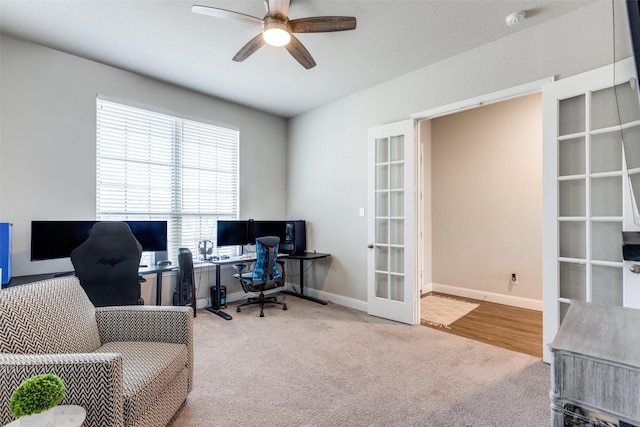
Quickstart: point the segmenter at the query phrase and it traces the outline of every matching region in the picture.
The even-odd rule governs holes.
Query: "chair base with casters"
[[[241,313],[241,308],[250,305],[259,305],[260,309],[260,317],[264,317],[264,308],[265,304],[269,304],[282,305],[284,311],[288,309],[286,303],[277,300],[277,297],[271,296],[265,296],[264,291],[284,286],[284,270],[280,265],[281,263],[277,261],[277,256],[279,245],[279,238],[274,236],[261,237],[256,239],[256,250],[257,256],[253,271],[245,273],[241,272],[247,267],[245,264],[236,264],[232,266],[237,272],[233,277],[239,280],[245,293],[259,292],[259,297],[250,297],[243,303],[237,306],[236,311]]]
[[[264,308],[265,304],[275,304],[283,306],[283,310],[287,310],[287,304],[277,300],[277,297],[273,296],[266,296],[262,288],[258,297],[250,297],[244,302],[236,307],[236,312],[241,312],[241,308],[250,305],[260,305],[260,317],[264,317]],[[253,273],[251,272],[242,274],[242,270],[248,267],[244,264],[237,264],[232,267],[238,272],[233,276],[241,282],[243,289],[246,293],[252,292],[250,287],[250,283]]]

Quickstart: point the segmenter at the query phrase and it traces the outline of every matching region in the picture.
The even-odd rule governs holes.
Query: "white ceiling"
[[[63,51],[285,117],[291,117],[367,88],[525,29],[592,3],[598,0],[426,0],[416,1],[394,0],[291,0],[289,19],[313,16],[336,15],[357,17],[357,27],[354,31],[297,35],[316,60],[317,66],[307,71],[295,61],[284,48],[265,46],[243,62],[238,63],[231,60],[237,51],[257,33],[256,28],[249,24],[228,21],[192,13],[190,9],[193,4],[219,7],[259,17],[266,14],[262,0],[195,0],[191,1],[143,0],[42,0],[0,0],[0,30],[5,33]],[[527,11],[527,18],[520,26],[508,27],[504,22],[509,13],[520,10]]]

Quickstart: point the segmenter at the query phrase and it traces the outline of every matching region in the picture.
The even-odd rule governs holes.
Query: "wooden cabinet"
[[[640,426],[640,310],[622,307],[582,302],[572,302],[554,341],[549,345],[552,353],[551,370],[551,404],[552,426],[597,426],[602,425],[623,427]]]

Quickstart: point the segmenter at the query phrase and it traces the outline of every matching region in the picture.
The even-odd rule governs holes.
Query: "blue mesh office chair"
[[[260,292],[259,297],[250,297],[243,303],[238,306],[236,312],[241,312],[241,307],[255,304],[259,304],[260,308],[260,317],[264,317],[264,313],[263,309],[265,304],[278,304],[283,306],[283,310],[287,310],[287,306],[285,303],[278,301],[276,297],[266,297],[263,291],[285,286],[284,273],[276,259],[278,253],[280,238],[273,236],[260,237],[256,239],[256,260],[254,266],[253,271],[245,273],[241,272],[247,266],[244,264],[237,264],[233,266],[238,273],[233,276],[239,280],[245,293]]]

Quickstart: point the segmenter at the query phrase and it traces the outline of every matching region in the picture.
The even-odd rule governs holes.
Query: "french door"
[[[552,83],[543,89],[544,141],[543,150],[544,182],[543,231],[543,333],[544,345],[552,341],[572,300],[623,306],[640,307],[640,276],[630,273],[629,264],[622,259],[622,231],[636,231],[640,229],[631,185],[640,175],[640,114],[633,64],[629,61],[622,61],[615,64]],[[544,360],[549,362],[552,356],[545,345]]]
[[[417,324],[419,319],[418,306],[419,301],[418,288],[415,282],[414,261],[416,237],[415,232],[416,167],[414,120],[400,122],[369,129],[368,146],[368,273],[367,278],[368,314],[410,324]]]

